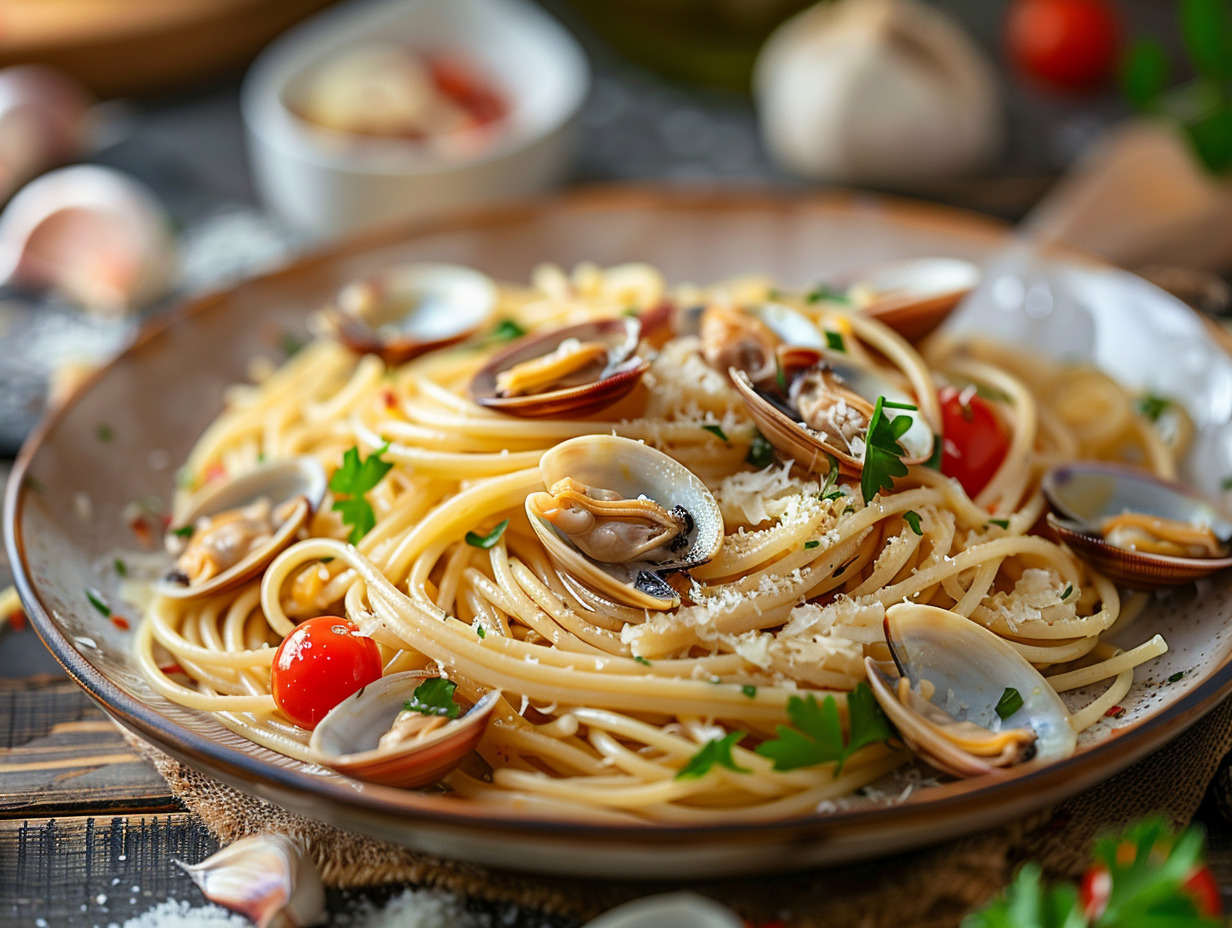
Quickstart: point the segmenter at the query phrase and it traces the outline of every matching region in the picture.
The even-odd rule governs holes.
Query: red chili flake
[[[1104,713],[1105,717],[1119,719],[1125,715],[1127,710],[1120,706],[1113,706]]]
[[[130,629],[130,624],[126,618],[119,615],[114,614],[110,617],[113,625],[119,629],[126,631]]]
[[[383,389],[382,394],[384,404],[387,409],[392,409],[397,407],[398,403],[397,398],[393,392],[388,389]]]
[[[185,672],[182,666],[177,663],[167,664],[158,668],[160,672],[168,675],[178,673],[183,673]]]
[[[130,521],[130,528],[144,547],[149,547],[152,543],[152,533],[148,521],[144,518],[140,517]]]
[[[221,463],[215,462],[208,466],[204,471],[202,475],[203,482],[207,484],[215,480],[225,477],[226,473],[225,469]]]
[[[23,610],[17,609],[10,613],[7,618],[7,622],[10,629],[15,632],[20,632],[25,629],[27,622],[27,617]]]

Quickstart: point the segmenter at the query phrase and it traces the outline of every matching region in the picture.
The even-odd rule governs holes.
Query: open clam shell
[[[404,788],[420,787],[435,783],[455,768],[474,750],[483,736],[500,696],[499,691],[489,692],[458,718],[450,720],[421,739],[390,748],[379,747],[380,738],[388,732],[420,684],[439,675],[429,671],[410,671],[385,676],[353,694],[330,711],[317,725],[310,740],[310,748],[320,756],[321,763],[356,779]]]
[[[324,498],[327,482],[323,467],[315,458],[302,457],[268,465],[233,478],[208,485],[191,500],[188,507],[169,528],[166,547],[183,563],[186,555],[212,558],[222,569],[195,583],[179,567],[158,584],[158,592],[169,597],[185,599],[204,597],[232,588],[253,578],[282,550],[290,544]],[[225,565],[234,544],[249,542],[249,538],[234,534],[217,535],[217,526],[223,518],[239,514],[264,500],[268,505],[268,531],[254,530],[257,540],[237,562]]]
[[[1080,556],[1111,579],[1135,589],[1148,590],[1189,582],[1232,567],[1232,522],[1195,490],[1128,466],[1102,462],[1086,462],[1053,468],[1042,478],[1041,487],[1054,512],[1048,515],[1048,526]],[[1168,520],[1180,526],[1209,528],[1213,535],[1212,556],[1186,556],[1139,550],[1109,539],[1105,533],[1106,519],[1128,513]]]
[[[575,579],[612,599],[638,608],[665,610],[679,605],[679,597],[662,579],[663,572],[686,569],[710,560],[720,548],[724,535],[724,524],[718,504],[701,479],[666,454],[634,440],[612,436],[584,436],[559,443],[542,456],[540,466],[545,486],[550,490],[568,477],[584,486],[612,492],[627,501],[650,500],[664,510],[686,512],[686,528],[669,552],[621,562],[597,560],[586,552],[545,514],[554,499],[549,493],[534,493],[526,499],[526,509],[531,525],[557,567]]]
[[[632,316],[568,326],[526,336],[494,355],[473,378],[469,390],[471,398],[479,404],[506,414],[531,418],[586,415],[612,405],[633,390],[650,366],[650,362],[637,353],[642,327],[641,322]],[[563,359],[571,345],[580,353],[588,347],[601,346],[605,351],[553,381],[548,389],[508,395],[501,384],[515,368],[555,356]]]
[[[1069,756],[1076,748],[1076,733],[1065,705],[1041,674],[1004,640],[977,623],[949,611],[931,606],[902,603],[887,608],[884,626],[887,641],[894,659],[894,665],[880,664],[866,657],[866,671],[876,698],[909,746],[929,763],[957,776],[981,775],[1005,765],[1031,759],[1050,760]],[[1022,699],[1021,707],[1003,719],[996,709],[1007,689],[1014,689]],[[912,686],[908,700],[902,700],[899,679],[904,678]],[[934,687],[927,702],[918,690],[924,680]]]
[[[319,315],[316,325],[357,353],[378,355],[388,365],[401,364],[427,352],[453,344],[477,332],[489,319],[497,303],[497,287],[487,275],[463,266],[441,263],[414,263],[395,266],[375,276],[351,282],[341,289],[334,304]]]
[[[975,288],[981,277],[981,269],[971,262],[959,259],[933,257],[894,262],[871,268],[852,276],[846,284],[856,306],[865,313],[893,329],[909,341],[922,339],[942,323],[961,300]]]
[[[877,371],[842,353],[820,348],[809,348],[818,359],[818,371],[823,365],[827,372],[825,383],[817,385],[820,393],[834,400],[833,415],[841,417],[863,415],[863,426],[854,429],[854,434],[845,439],[808,427],[794,399],[759,387],[743,371],[730,370],[732,382],[762,434],[784,455],[811,471],[826,471],[830,455],[836,458],[844,472],[858,475],[863,467],[868,417],[843,397],[862,399],[861,408],[870,413],[878,397],[903,406],[918,406],[915,398],[890,382]],[[934,451],[933,430],[918,409],[892,408],[886,414],[910,417],[911,425],[899,439],[906,464],[918,464],[929,459]]]

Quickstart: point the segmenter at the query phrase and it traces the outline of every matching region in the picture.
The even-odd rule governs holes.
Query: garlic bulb
[[[51,290],[67,301],[102,315],[120,315],[160,298],[169,291],[174,264],[174,248],[169,219],[160,203],[144,185],[115,169],[94,165],[76,165],[45,174],[18,191],[0,215],[0,280],[19,287]]]
[[[899,184],[914,180],[952,175],[978,167],[996,153],[1002,140],[1002,116],[993,69],[960,28],[944,14],[916,0],[837,0],[812,7],[782,25],[768,40],[758,59],[754,81],[763,134],[772,156],[787,169],[811,178],[846,183]]]

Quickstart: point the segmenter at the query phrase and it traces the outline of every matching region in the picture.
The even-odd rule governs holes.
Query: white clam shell
[[[579,550],[570,540],[535,509],[533,495],[527,498],[526,509],[532,527],[558,567],[594,589],[626,604],[648,609],[665,610],[680,604],[678,598],[656,595],[635,586],[639,570],[682,569],[709,561],[721,547],[725,527],[719,505],[700,478],[666,454],[640,442],[616,436],[598,435],[574,438],[554,446],[540,459],[540,468],[546,488],[569,476],[589,486],[616,491],[625,499],[634,499],[643,495],[669,510],[678,505],[688,511],[694,522],[687,549],[669,563],[647,564],[614,564],[595,562]]]
[[[316,925],[324,922],[326,914],[324,887],[315,866],[296,839],[280,834],[259,834],[240,839],[199,863],[191,865],[175,861],[188,873],[207,899],[245,916],[259,928],[278,928]]]
[[[584,928],[744,928],[745,923],[734,911],[704,896],[687,892],[675,892],[646,897],[620,906],[605,913],[587,924]]]
[[[169,219],[151,192],[136,180],[114,169],[93,165],[76,165],[46,174],[19,190],[0,216],[0,279],[20,287],[52,290],[66,300],[98,314],[121,314],[162,297],[170,288],[174,265],[174,251]]]
[[[1077,736],[1065,704],[1040,673],[1006,641],[977,623],[939,607],[901,603],[886,609],[885,633],[898,666],[914,688],[924,679],[936,686],[932,702],[957,721],[968,721],[992,731],[1027,727],[1036,733],[1034,760],[1045,761],[1069,757],[1075,750]],[[929,731],[912,723],[912,711],[899,703],[890,685],[894,678],[883,674],[867,659],[870,685],[904,738],[924,757],[943,757],[949,745],[934,745]],[[1007,687],[1017,690],[1024,703],[1016,712],[1002,720],[995,709]]]
[[[410,671],[384,676],[353,694],[331,710],[317,725],[310,740],[310,748],[319,755],[323,764],[357,779],[406,788],[425,786],[439,781],[475,749],[483,735],[501,695],[499,691],[488,692],[466,712],[418,741],[392,749],[379,749],[379,739],[388,731],[419,684],[440,675],[427,671]]]
[[[983,273],[977,264],[960,259],[935,257],[914,259],[875,266],[857,274],[848,286],[863,312],[893,329],[910,341],[916,341],[928,334],[945,320],[953,309],[978,285]]]
[[[193,498],[171,527],[172,531],[178,526],[192,526],[198,518],[245,507],[264,497],[276,509],[284,502],[298,500],[291,515],[283,521],[270,539],[233,566],[201,583],[185,585],[163,580],[157,586],[159,593],[173,598],[188,599],[203,597],[224,591],[252,578],[289,544],[324,498],[327,486],[324,469],[316,459],[307,456],[264,466],[234,478],[207,485]]]

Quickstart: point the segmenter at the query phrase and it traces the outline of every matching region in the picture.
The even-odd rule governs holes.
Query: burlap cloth
[[[1232,746],[1232,699],[1157,752],[1104,783],[1057,806],[999,828],[895,858],[812,873],[685,885],[729,905],[754,922],[780,918],[786,925],[873,928],[952,928],[966,913],[1006,885],[1023,860],[1036,859],[1051,876],[1075,876],[1087,865],[1092,837],[1158,810],[1166,813],[1178,827],[1189,823]],[[634,897],[681,887],[677,884],[577,880],[501,872],[438,859],[307,819],[218,783],[145,744],[138,744],[182,801],[224,844],[256,832],[283,832],[305,840],[328,886],[353,887],[398,883],[445,888],[465,897],[507,902],[583,921]]]

